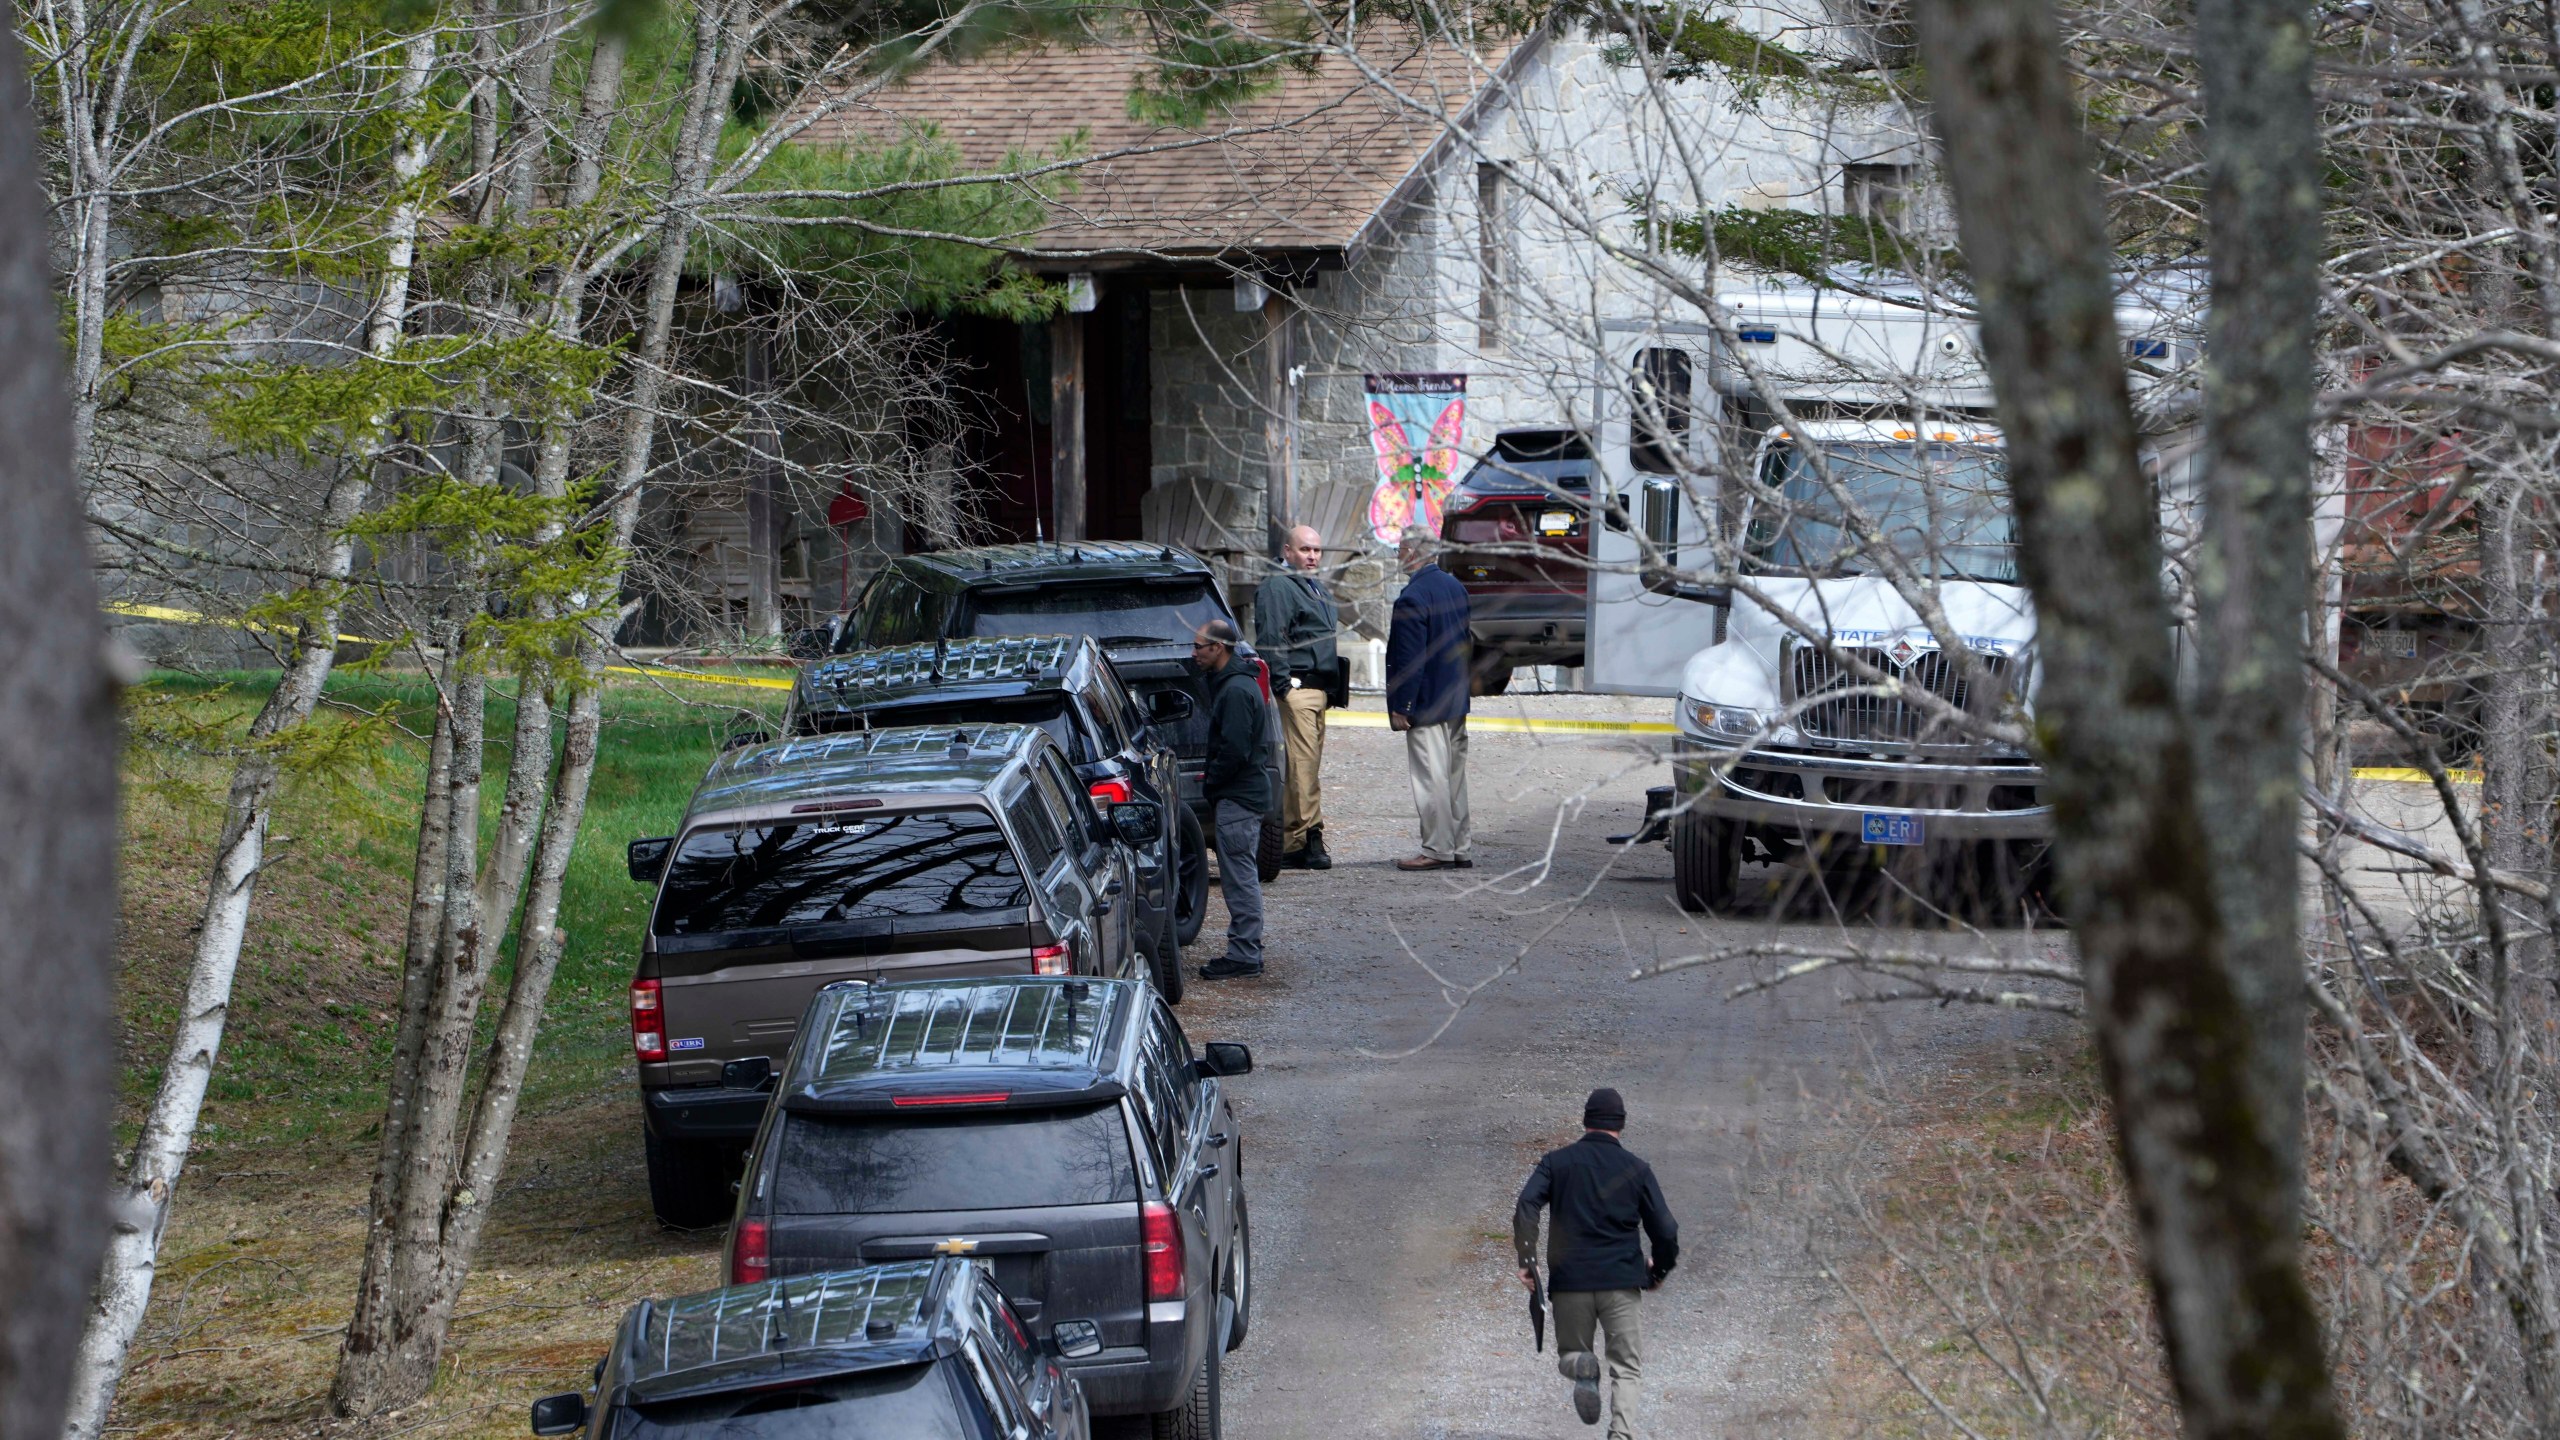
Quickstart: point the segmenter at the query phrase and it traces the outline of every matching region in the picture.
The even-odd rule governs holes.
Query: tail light
[[[1253,662],[1256,672],[1256,676],[1263,698],[1268,702],[1273,696],[1269,665],[1257,656]]]
[[[1110,804],[1124,804],[1130,801],[1133,793],[1130,785],[1124,780],[1111,779],[1094,782],[1090,788],[1090,794],[1095,800]]]
[[[768,1225],[760,1220],[742,1220],[736,1228],[732,1246],[730,1284],[750,1284],[765,1281],[770,1273]]]
[[[1185,1266],[1184,1243],[1177,1216],[1171,1206],[1149,1201],[1142,1206],[1142,1250],[1144,1265],[1146,1299],[1151,1302],[1185,1299]]]
[[[1070,947],[1062,943],[1036,947],[1033,951],[1033,974],[1040,976],[1064,976],[1071,972]]]
[[[643,1061],[663,1061],[667,1055],[662,1014],[662,992],[660,980],[649,978],[634,981],[630,988],[630,1013],[633,1047],[637,1058]]]

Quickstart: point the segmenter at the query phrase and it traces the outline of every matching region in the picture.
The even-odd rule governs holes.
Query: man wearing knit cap
[[[1520,1193],[1513,1220],[1520,1281],[1534,1291],[1541,1208],[1553,1211],[1548,1243],[1549,1292],[1556,1321],[1560,1372],[1574,1383],[1573,1403],[1584,1424],[1597,1424],[1601,1413],[1599,1360],[1594,1351],[1594,1330],[1604,1331],[1610,1387],[1610,1440],[1634,1440],[1641,1374],[1639,1295],[1659,1285],[1677,1263],[1677,1229],[1651,1168],[1618,1143],[1626,1121],[1626,1106],[1616,1089],[1592,1090],[1583,1112],[1584,1137],[1542,1157]],[[1649,1265],[1638,1231],[1652,1248]]]

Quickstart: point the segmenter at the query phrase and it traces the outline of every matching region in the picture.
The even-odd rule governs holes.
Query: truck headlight
[[[1702,736],[1740,740],[1747,740],[1761,733],[1770,718],[1768,712],[1752,708],[1684,699],[1681,703],[1686,728]]]

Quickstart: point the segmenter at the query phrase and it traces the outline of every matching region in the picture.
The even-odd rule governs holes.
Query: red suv
[[[1474,688],[1478,694],[1501,694],[1519,665],[1579,666],[1584,663],[1587,582],[1589,498],[1594,465],[1588,439],[1571,429],[1501,431],[1492,450],[1448,496],[1441,539],[1453,550],[1441,558],[1442,568],[1459,579],[1469,595]]]

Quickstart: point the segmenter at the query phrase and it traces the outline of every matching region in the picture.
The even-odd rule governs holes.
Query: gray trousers
[[[1230,916],[1225,958],[1259,968],[1263,962],[1263,923],[1259,855],[1263,817],[1234,801],[1221,799],[1213,807],[1215,845],[1218,853],[1222,893]]]
[[[1404,732],[1408,753],[1409,775],[1420,824],[1423,855],[1445,861],[1469,856],[1470,832],[1466,771],[1467,742],[1464,717],[1448,722],[1413,727]]]
[[[1560,1367],[1564,1357],[1594,1350],[1594,1324],[1605,1333],[1610,1420],[1607,1434],[1614,1440],[1632,1440],[1636,1433],[1633,1415],[1640,1405],[1641,1353],[1638,1314],[1641,1292],[1636,1290],[1553,1292],[1550,1298],[1556,1325]]]

